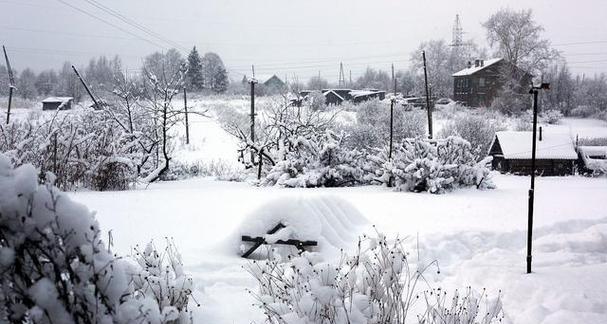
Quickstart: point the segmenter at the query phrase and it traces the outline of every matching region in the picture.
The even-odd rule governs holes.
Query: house
[[[72,107],[73,98],[71,97],[51,97],[44,99],[42,102],[42,109],[45,110],[68,110],[72,108],[71,105]]]
[[[531,175],[532,153],[532,132],[528,131],[501,131],[496,133],[490,148],[489,153],[493,158],[492,165],[494,169],[504,173],[507,172],[518,174]],[[536,139],[536,172],[541,175],[547,176],[566,175],[573,175],[575,164],[578,157],[572,140],[569,134],[542,132],[541,126]]]
[[[341,89],[322,89],[321,93],[325,96],[327,105],[341,105],[345,101],[350,101],[356,103],[358,103],[377,98],[381,100],[385,99],[385,91],[373,90],[363,90]],[[309,90],[300,91],[300,96],[304,99],[313,91]],[[301,104],[301,99],[298,103]],[[297,104],[294,100],[295,106]]]
[[[578,146],[578,160],[580,173],[585,174],[607,174],[607,146]]]
[[[468,67],[453,74],[454,88],[453,99],[470,107],[489,107],[498,94],[503,85],[503,79],[500,77],[503,73],[504,69],[511,69],[515,71],[515,76],[522,89],[531,84],[532,75],[513,66],[502,58],[496,58],[487,60],[475,60],[474,65],[469,61]]]

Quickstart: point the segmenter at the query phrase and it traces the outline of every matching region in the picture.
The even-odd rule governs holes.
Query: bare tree
[[[501,9],[490,17],[487,21],[482,24],[486,29],[487,33],[487,39],[491,47],[495,50],[495,54],[503,58],[514,66],[522,69],[532,74],[539,75],[548,65],[553,60],[558,57],[558,52],[550,47],[550,41],[542,37],[544,28],[533,20],[533,14],[531,9],[518,11],[510,9]],[[517,71],[510,71],[514,73]]]

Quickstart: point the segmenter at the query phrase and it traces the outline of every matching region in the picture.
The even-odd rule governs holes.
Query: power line
[[[131,26],[171,46],[179,48],[183,50],[188,50],[179,44],[173,41],[166,38],[132,19],[125,16],[119,12],[94,0],[83,0],[88,3],[118,19]]]
[[[75,10],[92,18],[102,22],[115,28],[130,35],[147,42],[159,48],[164,49],[164,47],[156,42],[140,36],[132,32],[114,24],[89,12],[85,10],[75,6],[63,0],[56,0],[59,2]]]

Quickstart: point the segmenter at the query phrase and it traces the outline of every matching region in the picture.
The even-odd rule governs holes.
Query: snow
[[[495,58],[491,59],[485,60],[483,66],[473,66],[469,68],[463,69],[451,75],[455,77],[458,76],[466,76],[471,75],[488,67],[502,60],[502,58]]]
[[[577,159],[577,155],[575,151],[573,142],[569,134],[564,133],[552,132],[545,130],[542,133],[542,139],[539,138],[539,130],[536,139],[536,158],[541,159]],[[505,159],[531,159],[532,151],[532,138],[533,132],[513,131],[496,132],[496,139],[498,140]]]
[[[44,103],[56,103],[58,102],[63,104],[71,100],[73,100],[73,97],[49,97],[41,101]]]
[[[313,240],[318,242],[320,250],[326,253],[330,251],[336,254],[342,249],[348,249],[351,243],[357,239],[359,233],[363,230],[362,225],[368,223],[357,209],[348,202],[338,197],[329,195],[309,197],[287,197],[274,200],[260,207],[248,216],[239,227],[237,235],[232,242],[238,242],[238,238],[243,235],[255,237],[264,237],[266,241],[271,243],[281,240],[296,239],[304,241]],[[265,234],[279,223],[287,226],[273,234]]]
[[[607,321],[607,283],[602,279],[607,271],[607,255],[605,245],[605,225],[607,221],[607,186],[605,179],[577,177],[536,178],[534,274],[524,275],[528,177],[494,174],[497,189],[486,191],[463,189],[441,196],[391,191],[387,188],[377,187],[300,189],[260,188],[241,183],[231,183],[200,179],[151,184],[148,189],[122,192],[80,192],[70,194],[74,200],[81,202],[98,211],[97,216],[103,230],[111,230],[117,253],[128,253],[131,247],[154,238],[173,237],[182,252],[186,270],[194,279],[195,296],[203,306],[195,311],[197,322],[227,323],[262,322],[264,317],[257,308],[247,306],[254,302],[244,289],[255,289],[255,281],[240,267],[248,262],[235,255],[233,248],[234,231],[242,226],[266,204],[284,209],[284,214],[299,218],[308,217],[291,206],[329,195],[348,202],[381,231],[389,235],[408,236],[412,254],[419,236],[421,258],[438,259],[442,272],[437,278],[441,286],[453,289],[471,286],[480,289],[484,287],[494,296],[500,288],[503,294],[504,309],[513,323],[570,323],[575,315],[591,324]],[[350,246],[355,247],[355,237],[364,231],[352,229]],[[366,233],[374,233],[373,229],[366,227]],[[305,224],[307,220],[303,219],[297,224]]]

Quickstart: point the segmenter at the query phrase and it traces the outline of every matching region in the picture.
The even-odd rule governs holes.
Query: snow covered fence
[[[38,185],[38,171],[30,163],[14,168],[6,156],[0,153],[0,288],[0,322],[73,323],[130,323],[134,322],[167,323],[188,322],[187,306],[190,293],[191,282],[182,271],[179,258],[171,257],[172,272],[168,269],[162,260],[151,258],[153,250],[146,249],[144,254],[149,262],[138,264],[128,259],[114,256],[101,240],[99,226],[92,213],[84,206],[73,201],[53,185],[54,175],[47,172],[45,185]],[[154,280],[154,275],[171,280]],[[146,285],[136,285],[137,280],[144,280]],[[151,293],[161,291],[160,295]]]

